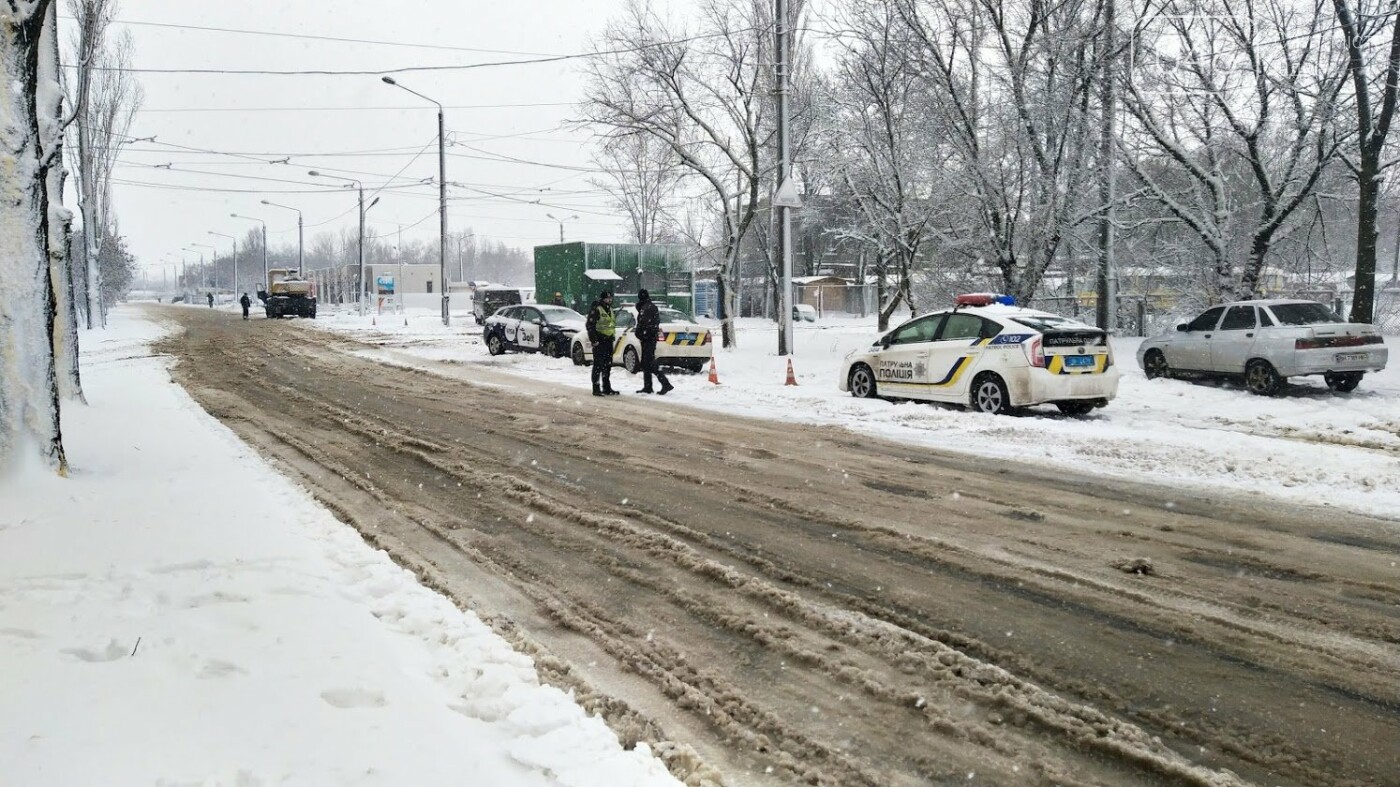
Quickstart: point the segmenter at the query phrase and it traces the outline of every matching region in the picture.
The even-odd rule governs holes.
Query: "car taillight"
[[[706,345],[711,343],[711,332],[707,331],[703,335],[702,345]]]
[[[1295,349],[1300,350],[1347,347],[1352,347],[1384,343],[1382,337],[1378,335],[1364,335],[1362,336],[1349,336],[1302,338],[1295,340]]]
[[[664,331],[659,331],[658,334],[657,340],[663,343],[667,341],[667,333]]]
[[[1030,366],[1044,368],[1046,365],[1046,360],[1042,345],[1042,341],[1040,337],[1036,337],[1023,343],[1022,346]]]

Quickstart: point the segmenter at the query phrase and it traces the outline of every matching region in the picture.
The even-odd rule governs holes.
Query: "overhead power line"
[[[113,19],[113,23],[135,26],[170,29],[283,38],[340,43],[367,44],[379,46],[478,53],[483,54],[499,54],[523,56],[551,56],[555,53],[478,48],[368,39],[347,38],[317,35],[289,33],[274,31],[227,28],[134,20]],[[61,17],[69,21],[76,21],[69,17]]]
[[[746,30],[703,34],[680,39],[653,42],[639,46],[521,59],[445,65],[428,65],[366,70],[342,70],[320,69],[292,70],[262,69],[172,68],[145,68],[102,66],[87,66],[88,70],[146,74],[219,75],[302,76],[377,76],[414,72],[463,71],[501,67],[544,64],[643,51],[664,46],[670,46],[714,38],[731,37],[737,32],[754,32],[754,27]],[[78,68],[73,64],[63,64],[67,68]]]

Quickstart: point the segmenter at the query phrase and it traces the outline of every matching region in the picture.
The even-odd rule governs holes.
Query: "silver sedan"
[[[1270,396],[1282,390],[1290,376],[1321,375],[1331,389],[1348,393],[1357,387],[1366,373],[1385,369],[1389,352],[1373,325],[1346,322],[1322,303],[1294,300],[1254,300],[1213,307],[1172,332],[1143,341],[1138,351],[1138,362],[1148,377],[1222,375],[1242,377],[1251,393]]]

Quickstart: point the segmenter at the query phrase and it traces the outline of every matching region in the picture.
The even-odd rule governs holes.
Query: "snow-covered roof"
[[[585,276],[591,280],[598,281],[622,281],[622,277],[612,270],[608,269],[589,269],[584,272]]]

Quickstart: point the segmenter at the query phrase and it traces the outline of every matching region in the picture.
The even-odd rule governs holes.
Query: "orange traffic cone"
[[[718,385],[720,384],[717,373],[715,354],[712,349],[712,354],[709,371],[708,381],[713,384]]]
[[[798,384],[795,378],[794,370],[792,360],[790,357],[787,363],[787,374],[785,384],[787,386],[795,386]]]

